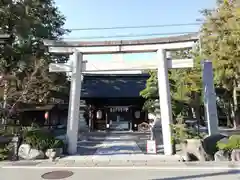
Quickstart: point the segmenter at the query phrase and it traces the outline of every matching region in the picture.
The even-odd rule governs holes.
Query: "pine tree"
[[[53,56],[49,54],[43,44],[43,39],[50,39],[55,40],[60,38],[69,31],[63,28],[65,21],[65,17],[60,13],[53,0],[23,0],[19,1],[13,0],[2,0],[0,3],[0,29],[1,33],[5,33],[10,35],[10,39],[6,43],[0,47],[0,72],[5,79],[4,82],[4,98],[11,104],[12,102],[21,101],[29,103],[46,103],[52,100],[50,90],[63,90],[67,91],[68,87],[68,83],[64,74],[60,73],[57,74],[49,73],[48,68],[49,63],[54,62],[65,62],[68,57],[62,56]],[[6,77],[15,77],[10,79]]]

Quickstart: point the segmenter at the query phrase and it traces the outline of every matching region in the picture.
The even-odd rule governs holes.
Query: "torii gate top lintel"
[[[84,41],[60,41],[44,40],[44,44],[49,47],[49,51],[55,53],[62,53],[71,54],[75,51],[72,49],[76,49],[83,54],[103,54],[126,53],[132,53],[151,52],[155,52],[159,49],[163,49],[168,50],[177,49],[192,48],[193,44],[199,39],[196,33],[191,34],[176,36],[164,37],[147,39],[133,40],[127,40],[105,41],[88,41],[90,42]]]
[[[155,38],[143,39],[133,40],[117,40],[97,41],[64,41],[58,40],[54,41],[50,40],[44,40],[44,44],[47,46],[52,47],[90,47],[109,46],[118,46],[123,45],[121,46],[128,45],[143,45],[158,44],[175,43],[192,41],[196,41],[199,39],[197,33],[194,33],[190,34],[175,36],[163,37]]]

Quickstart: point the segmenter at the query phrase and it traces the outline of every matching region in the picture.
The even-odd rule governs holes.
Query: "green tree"
[[[177,100],[178,101],[182,101],[186,104],[188,104],[191,111],[191,116],[192,116],[198,120],[202,119],[200,114],[202,102],[201,94],[202,89],[201,72],[201,62],[202,58],[201,58],[199,49],[198,44],[197,44],[195,48],[184,55],[179,54],[177,58],[193,58],[194,60],[194,67],[192,68],[188,68],[172,70],[176,73],[173,74],[175,75],[173,78],[176,83],[176,89],[174,93],[173,99]]]
[[[223,1],[219,1],[217,5],[219,7],[215,10],[211,11],[204,10],[203,13],[205,17],[204,23],[202,27],[201,36],[202,52],[205,58],[209,59],[213,62],[214,70],[214,76],[217,87],[223,88],[231,94],[224,97],[228,99],[226,99],[225,103],[230,103],[230,108],[234,126],[235,128],[239,123],[239,111],[237,97],[238,88],[240,84],[239,80],[240,66],[240,19],[239,0],[225,0]]]
[[[201,103],[200,98],[201,86],[201,82],[200,58],[197,53],[193,53],[189,50],[181,50],[177,51],[172,51],[171,54],[172,58],[175,59],[191,58],[194,54],[196,66],[192,69],[173,69],[169,70],[169,79],[172,102],[172,106],[173,112],[174,117],[177,117],[180,112],[183,115],[188,116],[189,112],[189,106],[192,107],[196,118],[200,119],[200,107]],[[158,96],[158,92],[157,75],[156,71],[150,71],[150,77],[147,81],[146,88],[139,94],[146,99],[146,102],[144,108],[152,113],[156,110],[155,101]],[[196,52],[200,52],[197,49]]]
[[[146,88],[140,92],[140,95],[144,98],[146,99],[144,106],[144,109],[149,111],[150,113],[154,113],[155,111],[155,100],[157,99],[158,95],[158,89],[157,72],[154,70],[150,71],[149,72],[149,77],[146,83]]]
[[[49,91],[52,89],[57,90],[67,89],[67,81],[65,75],[61,73],[57,74],[49,73],[48,68],[48,64],[52,62],[65,61],[67,57],[63,56],[53,56],[49,54],[43,44],[43,39],[50,39],[54,40],[58,39],[68,31],[62,28],[65,22],[65,17],[60,13],[53,0],[24,0],[20,1],[10,0],[2,0],[0,3],[0,31],[10,35],[10,39],[6,43],[0,47],[0,72],[3,77],[7,77],[4,80],[4,101],[9,103],[18,101],[39,103],[48,102],[51,100]]]

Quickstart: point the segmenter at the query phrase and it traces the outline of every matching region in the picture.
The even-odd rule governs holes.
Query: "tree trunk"
[[[2,118],[2,125],[6,125],[7,123],[7,117],[6,117],[8,113],[7,108],[7,101],[8,97],[7,97],[9,89],[9,82],[8,80],[4,80],[4,84],[3,99],[3,106],[4,114]]]
[[[233,125],[232,119],[231,116],[231,102],[229,99],[228,102],[226,102],[223,104],[228,103],[228,104],[227,108],[224,104],[226,110],[227,122],[227,127],[232,127]]]
[[[239,123],[239,118],[240,120],[239,116],[240,116],[238,105],[237,91],[236,87],[236,85],[233,90],[232,104],[231,108],[232,106],[232,112],[233,124],[233,128],[236,129],[238,127]]]
[[[200,107],[201,109],[200,104],[200,98],[199,93],[195,92],[192,92],[192,96],[193,100],[191,104],[191,108],[192,106],[191,110],[193,115],[193,118],[197,120],[197,126],[198,132],[199,134],[200,126],[201,117],[200,114]]]
[[[193,105],[195,117],[198,121],[199,123],[201,119],[200,110],[201,108],[200,95],[198,92],[194,92],[194,101]]]

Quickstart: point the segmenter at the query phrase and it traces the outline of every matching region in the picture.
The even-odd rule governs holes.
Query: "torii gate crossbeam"
[[[198,39],[195,35],[188,36],[179,36],[180,40],[175,37],[163,38],[159,38],[148,41],[144,40],[120,41],[89,42],[78,42],[80,43],[72,42],[66,42],[46,41],[45,45],[49,46],[49,51],[55,53],[62,53],[71,54],[70,58],[71,58],[73,63],[72,68],[71,88],[69,105],[68,126],[67,130],[68,150],[69,154],[73,154],[77,153],[78,124],[78,119],[80,102],[81,82],[83,56],[85,54],[101,54],[124,53],[157,52],[158,63],[155,68],[158,69],[158,78],[161,115],[162,129],[163,140],[164,148],[164,152],[166,155],[170,155],[174,152],[172,151],[171,136],[171,132],[170,125],[172,122],[172,114],[170,92],[169,88],[168,71],[168,64],[166,56],[166,51],[169,50],[191,48]]]
[[[0,44],[4,44],[10,37],[10,35],[6,34],[0,34]]]

